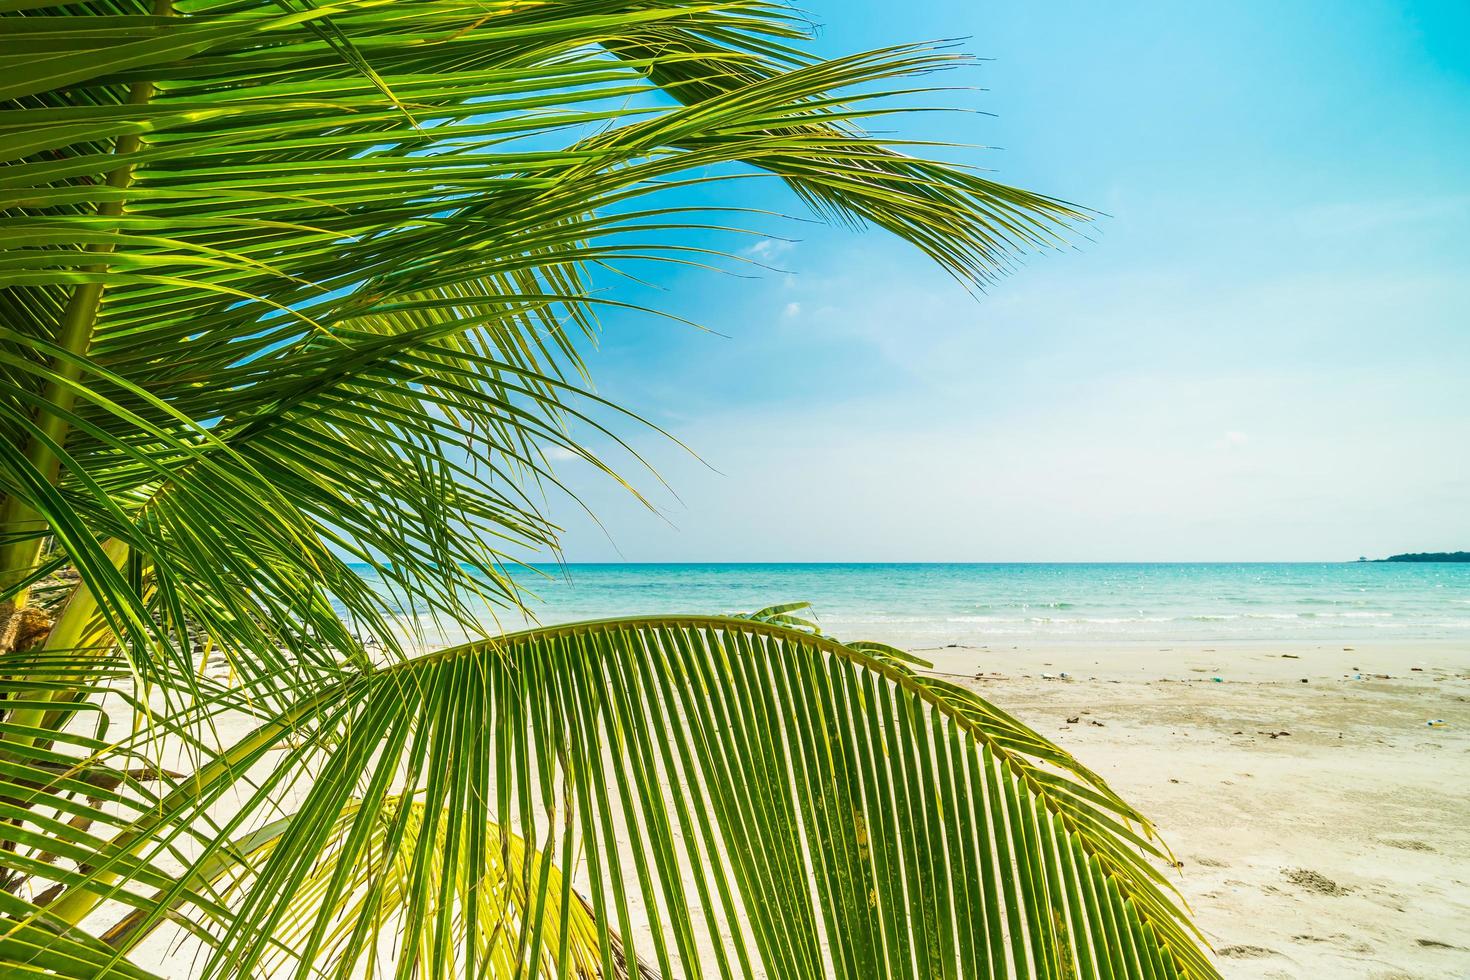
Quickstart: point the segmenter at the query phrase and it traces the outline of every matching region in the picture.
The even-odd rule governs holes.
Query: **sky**
[[[664,428],[698,456],[635,424],[618,427],[671,488],[624,460],[620,470],[657,505],[657,514],[581,463],[563,460],[558,471],[598,520],[558,497],[550,501],[570,561],[1208,561],[1338,560],[1408,551],[1470,549],[1470,3],[1142,3],[807,0],[818,52],[832,55],[909,40],[955,38],[982,61],[943,82],[983,88],[945,97],[976,112],[903,116],[892,124],[901,135],[970,143],[956,158],[992,169],[996,178],[1103,211],[1072,249],[1036,255],[977,299],[904,244],[883,233],[767,219],[735,247],[775,268],[752,278],[660,270],[658,304],[708,329],[631,313],[609,317],[589,363],[599,393]],[[711,192],[713,201],[803,213],[789,193],[740,185]]]

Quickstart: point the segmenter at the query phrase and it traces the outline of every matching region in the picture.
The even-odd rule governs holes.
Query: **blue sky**
[[[632,315],[611,317],[590,364],[600,393],[663,425],[700,454],[701,463],[651,433],[631,433],[679,497],[628,469],[662,508],[655,517],[609,482],[566,462],[563,473],[604,526],[554,499],[571,561],[862,561],[1321,560],[1470,545],[1470,4],[1444,3],[1145,4],[822,1],[802,4],[819,24],[816,49],[830,55],[907,40],[959,37],[984,62],[944,81],[984,87],[949,100],[986,113],[902,117],[901,134],[986,145],[960,154],[1007,181],[1106,211],[1075,250],[1037,256],[978,300],[885,233],[770,221],[758,255],[781,269],[754,280],[662,271],[660,304],[718,333]],[[754,185],[723,189],[719,201],[800,210],[792,198]]]

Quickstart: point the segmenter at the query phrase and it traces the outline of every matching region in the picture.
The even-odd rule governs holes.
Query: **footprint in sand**
[[[1349,894],[1352,889],[1340,885],[1314,870],[1297,868],[1283,871],[1284,876],[1293,884],[1303,889],[1320,895],[1331,896],[1339,896]]]
[[[1240,959],[1257,958],[1280,955],[1277,951],[1263,947],[1251,945],[1233,945],[1221,947],[1217,951],[1217,955],[1222,958]]]
[[[1434,939],[1418,938],[1415,943],[1420,947],[1427,948],[1463,951],[1465,948]]]
[[[1339,933],[1327,938],[1306,934],[1292,936],[1294,942],[1305,943],[1323,943],[1332,945],[1354,954],[1367,954],[1373,952],[1373,946],[1344,934]]]

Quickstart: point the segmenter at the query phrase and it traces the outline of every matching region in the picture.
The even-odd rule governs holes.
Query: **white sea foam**
[[[540,598],[535,607],[541,623],[554,623],[639,613],[748,611],[801,599],[814,604],[810,614],[833,635],[905,642],[918,636],[933,644],[985,642],[989,638],[1060,638],[1104,641],[1227,641],[1234,638],[1262,640],[1303,638],[1349,645],[1355,637],[1390,634],[1404,638],[1470,640],[1470,619],[1460,617],[1470,603],[1470,565],[1329,564],[1325,565],[569,565],[567,578],[526,580]],[[520,617],[501,613],[507,628],[519,627]]]

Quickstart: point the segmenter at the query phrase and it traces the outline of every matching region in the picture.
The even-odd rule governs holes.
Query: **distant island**
[[[1455,552],[1423,553],[1410,553],[1394,555],[1383,559],[1374,560],[1381,562],[1432,563],[1470,563],[1470,552],[1463,551]],[[1367,560],[1360,557],[1359,561]]]

